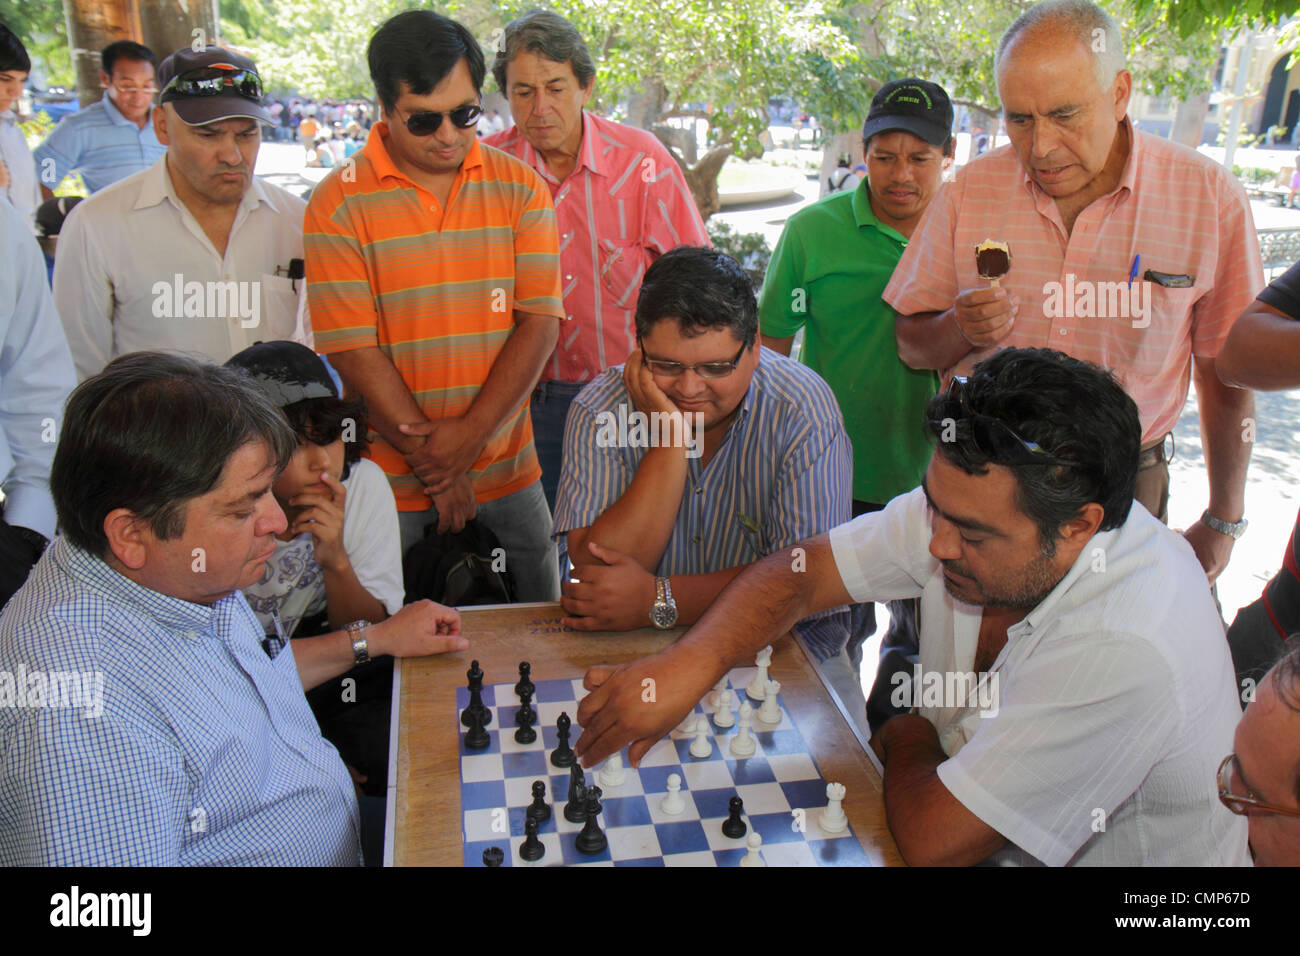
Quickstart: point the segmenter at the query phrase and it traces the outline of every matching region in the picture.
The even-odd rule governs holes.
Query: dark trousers
[[[43,550],[38,548],[0,517],[0,609],[22,587]]]
[[[563,438],[568,411],[573,400],[587,383],[541,382],[533,391],[530,407],[534,436],[534,442],[542,473],[542,485],[549,509],[554,515],[556,497],[562,466]]]

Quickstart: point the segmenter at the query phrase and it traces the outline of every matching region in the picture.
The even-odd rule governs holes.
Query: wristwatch
[[[1230,536],[1235,540],[1240,538],[1248,526],[1248,520],[1243,519],[1235,523],[1229,523],[1215,517],[1207,509],[1203,512],[1200,521],[1215,531]]]
[[[668,577],[656,577],[656,599],[649,612],[650,621],[657,629],[670,629],[677,623],[678,610],[672,595]]]
[[[351,641],[354,655],[355,664],[362,664],[367,662],[371,659],[368,653],[368,643],[364,631],[370,626],[370,622],[366,620],[357,620],[347,625],[345,629]]]

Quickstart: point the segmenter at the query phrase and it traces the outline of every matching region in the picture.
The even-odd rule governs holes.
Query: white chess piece
[[[727,729],[734,725],[735,719],[732,709],[734,702],[734,694],[730,688],[725,688],[720,695],[718,707],[713,716],[714,723],[718,728]]]
[[[768,678],[768,669],[770,665],[773,651],[772,645],[768,645],[756,654],[755,663],[758,671],[746,689],[748,696],[752,699],[760,702],[764,700]]]
[[[680,792],[681,786],[681,778],[679,774],[673,773],[667,777],[667,793],[660,803],[660,808],[665,814],[674,815],[680,814],[684,810],[685,804]]]
[[[617,788],[625,782],[626,776],[622,759],[621,752],[616,752],[607,759],[599,774],[599,781],[601,786],[606,789]]]
[[[755,718],[759,722],[773,727],[781,722],[782,716],[778,695],[782,685],[777,681],[769,679],[766,683],[764,700]]]
[[[713,690],[707,696],[707,702],[710,708],[715,710],[719,707],[721,696],[726,689],[727,681],[727,677],[725,673],[714,686]]]
[[[756,745],[753,737],[750,732],[753,708],[749,701],[743,701],[739,710],[739,730],[732,738],[730,744],[730,752],[733,756],[742,758],[751,756],[755,753]]]
[[[846,792],[846,788],[840,783],[832,782],[827,785],[826,792],[828,800],[828,805],[821,813],[820,826],[823,831],[829,833],[839,833],[847,829],[848,822],[842,808],[841,803]]]
[[[738,865],[742,867],[765,867],[766,864],[760,853],[762,838],[758,832],[752,830],[747,838],[747,852]]]
[[[695,730],[695,738],[690,746],[689,751],[692,756],[698,758],[706,758],[712,754],[712,743],[709,735],[708,718],[702,715],[698,719]]]
[[[693,734],[697,720],[697,715],[692,709],[686,716],[680,724],[675,728],[677,732],[685,734]]]

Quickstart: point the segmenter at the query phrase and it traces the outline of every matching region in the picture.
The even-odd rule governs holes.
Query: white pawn
[[[680,792],[681,786],[681,778],[679,774],[673,773],[667,777],[667,793],[660,803],[660,808],[665,814],[674,815],[680,814],[684,810],[685,804]]]
[[[765,867],[766,864],[760,853],[762,838],[758,832],[752,830],[747,838],[747,852],[738,865],[742,867]]]
[[[766,725],[775,726],[781,722],[782,716],[778,695],[782,685],[776,680],[767,680],[765,690],[765,698],[756,716],[756,720]]]
[[[720,696],[718,706],[713,717],[714,723],[717,727],[724,729],[729,728],[735,724],[735,718],[732,709],[734,702],[734,694],[730,688],[725,688]]]
[[[772,645],[768,645],[756,655],[755,661],[757,672],[747,688],[747,693],[750,698],[757,701],[764,700],[768,678],[768,669],[770,665],[773,651]]]
[[[626,776],[622,761],[621,752],[616,752],[607,759],[598,776],[600,785],[605,788],[617,788],[625,782]]]
[[[719,707],[721,696],[726,689],[728,675],[724,674],[715,685],[713,689],[707,697],[707,702],[710,707],[716,710]]]
[[[821,814],[820,826],[823,831],[829,833],[841,833],[848,827],[848,822],[841,805],[847,789],[841,783],[828,783],[826,790],[828,804]]]
[[[753,737],[750,732],[753,707],[748,701],[743,701],[739,710],[739,730],[732,738],[730,744],[730,752],[733,756],[742,758],[751,756],[755,753],[756,745]]]
[[[712,744],[709,734],[707,717],[701,715],[697,721],[695,731],[695,738],[690,746],[689,751],[692,756],[698,758],[706,758],[712,754]]]
[[[689,734],[694,733],[695,726],[697,722],[697,716],[693,710],[686,715],[686,716],[676,728],[677,733]]]

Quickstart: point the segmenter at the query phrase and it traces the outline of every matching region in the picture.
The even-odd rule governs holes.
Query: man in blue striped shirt
[[[614,630],[693,623],[733,578],[752,562],[850,519],[852,451],[835,398],[826,383],[811,369],[757,344],[757,304],[747,276],[736,261],[716,250],[680,246],[661,257],[645,272],[635,316],[639,347],[622,367],[608,368],[577,396],[568,416],[554,530],[566,534],[576,580],[562,584],[566,626],[580,630]],[[798,633],[826,674],[853,695],[848,706],[860,711],[861,689],[841,653],[847,637],[848,613],[842,612],[801,624]]]
[[[149,118],[156,90],[155,75],[156,57],[149,48],[135,42],[123,40],[109,45],[101,53],[100,82],[107,89],[101,100],[63,119],[34,152],[41,179],[41,191],[44,199],[52,199],[54,190],[71,171],[80,171],[88,189],[94,193],[128,176],[152,166],[167,150],[158,140]]]

